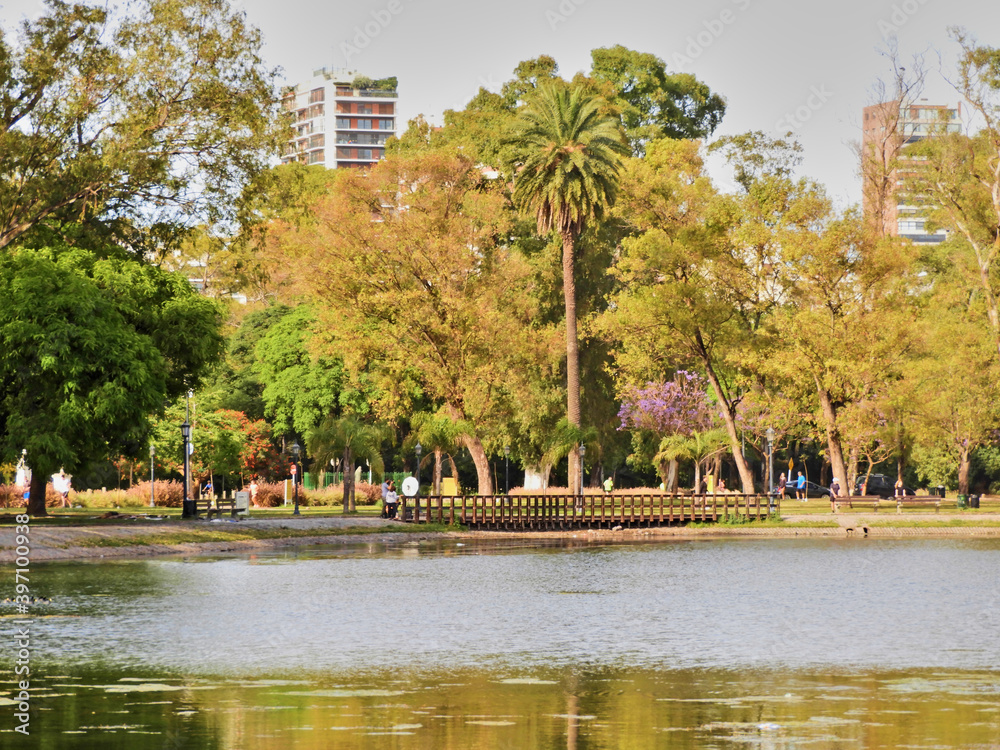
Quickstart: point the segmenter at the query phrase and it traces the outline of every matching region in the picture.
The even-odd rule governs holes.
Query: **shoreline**
[[[399,523],[372,518],[245,519],[237,522],[179,521],[159,521],[152,525],[72,526],[31,530],[30,557],[33,562],[119,558],[141,559],[146,557],[250,552],[256,549],[294,548],[321,544],[346,546],[366,542],[397,544],[442,539],[488,540],[573,540],[597,543],[620,542],[655,542],[675,540],[741,538],[859,538],[882,539],[915,538],[1000,538],[1000,525],[970,525],[979,522],[1000,523],[1000,515],[969,517],[945,515],[907,519],[914,525],[908,525],[896,516],[840,515],[832,516],[791,516],[785,519],[787,526],[686,526],[645,528],[535,531],[436,531],[402,530]],[[0,528],[0,564],[13,564],[15,560],[15,528]],[[195,539],[171,541],[168,536],[235,536],[245,529],[269,535],[261,538],[236,538],[199,541]],[[929,521],[943,524],[957,520],[971,523],[963,526],[917,525]],[[815,526],[794,525],[833,521],[838,525]],[[872,525],[889,522],[899,525]],[[132,537],[138,543],[127,544]],[[155,541],[162,535],[163,543]]]

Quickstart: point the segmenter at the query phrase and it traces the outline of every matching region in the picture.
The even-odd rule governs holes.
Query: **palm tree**
[[[559,80],[540,87],[520,115],[512,140],[523,163],[515,181],[513,199],[517,207],[534,211],[540,235],[556,230],[561,236],[567,355],[567,419],[575,428],[580,426],[580,382],[574,269],[576,241],[588,222],[599,220],[613,204],[617,193],[617,178],[621,165],[620,156],[630,153],[618,119],[601,113],[602,99],[586,92],[581,85],[570,86]],[[570,485],[574,492],[578,446],[570,451]]]
[[[320,465],[325,465],[333,458],[342,457],[344,469],[344,486],[343,513],[355,512],[355,487],[354,483],[355,457],[368,460],[374,474],[381,476],[385,469],[380,451],[382,442],[386,439],[387,431],[380,426],[365,424],[352,414],[337,418],[331,415],[306,436],[307,450]]]
[[[418,441],[428,453],[421,462],[434,458],[434,467],[432,495],[441,495],[442,459],[447,456],[454,477],[457,483],[458,475],[453,456],[461,447],[461,436],[474,434],[474,428],[467,422],[453,419],[446,414],[440,412],[436,414],[421,412],[413,415],[410,421],[412,430],[402,447],[407,454]]]
[[[654,463],[658,464],[675,460],[685,459],[694,461],[695,467],[695,479],[694,486],[696,495],[700,487],[702,465],[711,458],[727,449],[729,445],[728,433],[722,428],[716,428],[704,431],[695,431],[688,435],[680,434],[668,435],[661,440],[659,451],[653,458]]]

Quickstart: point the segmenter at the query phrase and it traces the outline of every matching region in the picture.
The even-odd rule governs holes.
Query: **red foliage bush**
[[[9,508],[25,507],[26,503],[23,497],[23,490],[14,485],[0,484],[0,507]]]
[[[284,501],[284,482],[259,482],[257,493],[257,507],[277,507],[283,505]],[[300,492],[300,504],[307,504],[302,502],[304,494]]]
[[[168,481],[155,481],[155,506],[160,507],[181,507],[183,498],[183,483],[175,480]],[[147,504],[150,496],[150,481],[144,481],[135,484],[125,492],[126,496],[131,499],[138,500],[141,505]]]

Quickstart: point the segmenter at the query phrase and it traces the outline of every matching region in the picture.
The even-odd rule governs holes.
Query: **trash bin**
[[[980,506],[980,496],[975,494],[969,496],[969,507],[973,509],[978,509]]]
[[[968,507],[968,495],[963,494],[959,494],[957,497],[956,507],[959,509],[964,509]]]

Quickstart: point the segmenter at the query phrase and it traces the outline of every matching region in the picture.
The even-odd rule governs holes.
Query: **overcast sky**
[[[948,26],[965,26],[983,45],[1000,46],[1000,10],[993,0],[841,0],[834,2],[775,0],[713,0],[697,3],[672,0],[508,0],[488,3],[471,0],[376,0],[347,3],[294,0],[236,0],[251,22],[263,30],[267,60],[281,69],[288,84],[305,80],[319,67],[351,68],[373,78],[395,75],[399,80],[401,124],[420,112],[438,124],[445,109],[462,107],[482,85],[497,91],[519,61],[547,54],[555,58],[565,78],[589,69],[591,49],[619,44],[663,58],[670,71],[691,72],[728,100],[728,111],[716,135],[756,130],[777,134],[793,129],[806,149],[802,172],[822,182],[841,205],[861,199],[851,143],[860,139],[861,108],[868,103],[875,78],[888,76],[888,66],[879,53],[887,36],[895,32],[903,59],[924,51],[930,72],[925,96],[933,103],[956,104],[958,97],[941,75],[953,72],[956,46],[948,37]],[[0,1],[0,14],[6,27],[43,7],[38,0]],[[716,177],[724,182],[728,177],[717,169]]]

